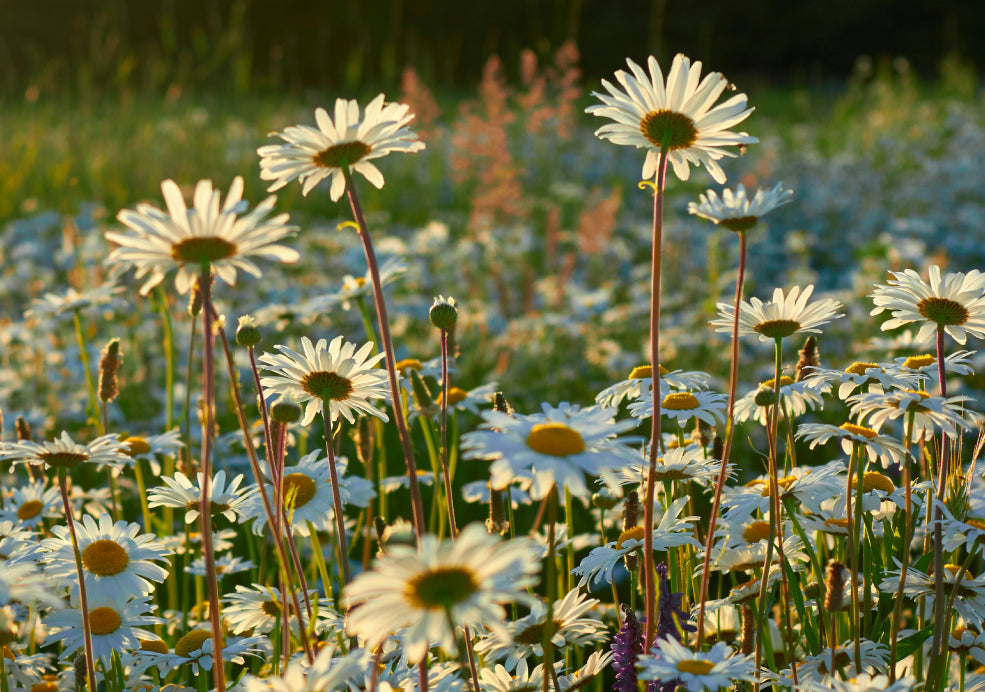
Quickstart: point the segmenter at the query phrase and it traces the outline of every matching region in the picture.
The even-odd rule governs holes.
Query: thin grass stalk
[[[411,439],[405,421],[395,363],[395,358],[378,264],[368,228],[349,168],[345,165],[342,169],[345,178],[347,195],[357,226],[373,285],[373,293],[390,386],[394,417],[402,447],[408,476],[410,493],[414,514],[414,521],[418,542],[424,534],[424,512]]]
[[[904,438],[904,445],[907,452],[902,464],[902,479],[905,489],[905,515],[903,531],[903,542],[901,552],[901,560],[900,575],[895,597],[893,617],[890,636],[890,653],[889,676],[890,684],[896,681],[897,641],[901,623],[903,599],[903,591],[909,564],[912,520],[912,484],[910,470],[909,450],[912,446],[912,430],[914,419],[914,411],[909,411],[907,417],[907,423]]]
[[[852,494],[853,476],[859,461],[859,443],[853,443],[852,450],[850,455],[846,487],[846,548],[849,565],[852,608],[851,628],[855,655],[856,674],[860,673],[859,667],[861,663],[860,647],[861,631],[861,624],[858,619],[858,554],[855,542],[855,516],[853,511]]]
[[[334,435],[331,420],[331,400],[327,397],[322,397],[323,408],[322,413],[326,451],[328,457],[333,499],[339,557],[339,569],[343,587],[349,583],[350,579],[348,561],[348,555],[347,540],[344,521],[343,505],[340,492],[339,481],[336,465],[334,447]]]
[[[738,367],[738,326],[746,264],[747,246],[745,232],[740,232],[740,256],[734,303],[735,308],[731,340],[731,357],[728,400],[726,423],[726,431],[721,462],[712,503],[708,533],[705,543],[701,582],[698,600],[697,633],[698,638],[696,649],[701,650],[704,637],[704,617],[710,577],[710,561],[722,492],[726,481],[728,460],[730,456],[734,433],[734,420],[733,415],[737,389]]]
[[[87,416],[96,426],[99,435],[105,434],[105,428],[99,413],[100,409],[96,387],[92,373],[86,346],[86,342],[79,309],[74,309],[73,318],[76,336],[80,352],[80,359],[86,384],[88,397]]]
[[[941,452],[938,460],[939,470],[937,485],[937,503],[933,508],[933,550],[935,605],[933,636],[931,651],[932,659],[928,681],[928,689],[932,691],[937,689],[941,670],[940,661],[946,656],[947,638],[945,631],[945,611],[939,607],[944,601],[944,571],[942,525],[942,508],[945,500],[950,458],[949,436],[942,429],[941,436]],[[936,350],[940,393],[941,397],[946,399],[946,372],[944,356],[944,328],[939,325],[937,329]]]
[[[554,676],[554,647],[552,639],[553,633],[551,625],[553,621],[553,609],[557,586],[555,554],[555,530],[558,500],[556,485],[546,496],[548,512],[547,523],[547,546],[544,582],[547,587],[545,624],[542,635],[542,645],[544,660],[544,670],[542,686],[542,692],[548,692],[550,683],[554,684],[554,689],[559,692],[560,688]]]
[[[79,596],[82,621],[84,652],[86,660],[86,672],[89,692],[97,692],[94,664],[92,638],[86,588],[81,554],[79,550],[73,512],[68,496],[67,477],[67,469],[59,466],[58,471],[59,486],[64,510],[70,534],[76,566],[76,572],[79,583]]]
[[[661,438],[661,392],[659,374],[659,327],[661,302],[660,285],[661,274],[664,197],[668,159],[668,149],[666,145],[661,147],[658,158],[653,209],[651,268],[650,343],[652,412],[648,472],[644,500],[644,575],[646,627],[644,648],[648,651],[653,643],[656,625],[656,577],[653,553],[653,529],[656,474]],[[554,671],[545,669],[545,677]]]

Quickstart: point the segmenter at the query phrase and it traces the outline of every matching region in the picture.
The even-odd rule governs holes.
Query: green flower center
[[[88,571],[99,576],[110,576],[118,574],[126,569],[129,563],[129,559],[126,550],[113,540],[104,539],[95,541],[86,547],[82,552],[82,562]]]
[[[917,309],[923,317],[942,326],[963,324],[969,319],[970,313],[966,308],[956,301],[938,297],[927,297],[917,303]]]
[[[714,667],[712,661],[692,659],[679,661],[676,666],[678,671],[695,675],[708,675]]]
[[[118,630],[121,625],[121,617],[112,607],[99,607],[89,611],[89,624],[92,635],[107,635]]]
[[[758,221],[758,216],[744,216],[746,217],[729,218],[720,220],[718,224],[729,230],[736,232],[744,232],[752,228]]]
[[[171,246],[171,258],[178,262],[194,263],[198,264],[209,263],[229,258],[235,255],[237,251],[237,245],[222,238],[214,237],[194,237],[183,240]]]
[[[772,339],[783,338],[793,335],[801,328],[800,322],[793,320],[770,320],[758,324],[753,327],[754,331]]]
[[[353,141],[334,145],[314,155],[313,162],[320,167],[331,168],[340,168],[347,167],[359,161],[371,152],[371,146],[359,141]]]
[[[663,400],[662,407],[668,410],[690,410],[698,408],[700,404],[698,399],[691,392],[674,392],[666,396]]]
[[[413,578],[407,585],[405,594],[409,602],[417,609],[430,610],[445,610],[466,601],[479,590],[472,572],[462,567],[445,567],[425,572]]]
[[[304,376],[300,383],[302,388],[308,393],[315,397],[337,401],[346,400],[353,391],[352,381],[333,372],[321,371],[314,371]]]
[[[582,453],[586,449],[582,436],[577,431],[562,423],[556,422],[534,424],[527,438],[527,443],[530,448],[539,453],[559,457]]]
[[[313,498],[316,493],[316,486],[313,480],[303,473],[293,473],[284,477],[282,484],[285,509],[291,510],[299,508],[305,505]]]
[[[62,468],[70,468],[89,459],[89,455],[84,453],[70,452],[43,452],[38,456],[51,467]]]
[[[685,149],[693,145],[698,136],[698,131],[693,120],[684,114],[667,109],[652,111],[643,117],[640,126],[643,136],[656,147],[665,147],[669,150]]]

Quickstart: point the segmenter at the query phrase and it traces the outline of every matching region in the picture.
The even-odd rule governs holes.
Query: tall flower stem
[[[855,515],[853,511],[852,496],[853,475],[856,470],[856,465],[862,463],[859,459],[861,452],[859,443],[855,443],[852,448],[847,476],[846,497],[846,545],[850,570],[850,589],[852,604],[851,630],[854,644],[856,675],[861,673],[861,657],[860,648],[861,630],[862,626],[859,618],[858,591],[859,587],[858,568],[858,551],[856,543],[856,536]],[[855,502],[861,502],[861,498],[857,497]]]
[[[92,373],[86,346],[85,333],[81,321],[80,312],[77,308],[73,313],[73,320],[78,344],[80,351],[80,359],[86,383],[88,399],[87,415],[94,422],[99,435],[106,434],[100,415],[100,410],[95,382]]]
[[[909,564],[912,521],[913,517],[912,492],[909,452],[912,446],[912,431],[915,415],[913,411],[909,411],[907,415],[907,422],[904,443],[907,453],[902,462],[902,479],[905,489],[905,515],[902,540],[900,576],[895,596],[893,618],[890,639],[890,654],[889,677],[891,683],[895,682],[896,678],[897,646],[897,637],[901,623],[903,599],[903,591]]]
[[[947,613],[941,606],[944,602],[944,570],[942,524],[943,515],[942,510],[946,496],[946,489],[949,476],[950,452],[950,441],[946,431],[941,431],[941,450],[938,462],[937,499],[933,509],[933,549],[935,604],[933,639],[931,651],[932,660],[931,665],[931,674],[928,680],[928,689],[936,691],[938,684],[936,673],[941,670],[939,663],[946,659],[948,638],[944,630]],[[946,400],[946,370],[944,356],[944,327],[939,325],[936,337],[937,359],[940,393],[941,398]]]
[[[546,565],[544,581],[547,589],[545,623],[542,635],[542,644],[544,659],[544,670],[542,692],[548,692],[549,682],[553,683],[555,691],[559,690],[554,670],[555,652],[553,642],[553,610],[557,586],[556,571],[555,540],[555,527],[557,519],[557,508],[558,502],[557,489],[555,485],[546,497],[547,501],[548,513]]]
[[[202,439],[200,470],[202,474],[199,516],[209,601],[209,609],[212,632],[214,683],[218,692],[225,692],[225,673],[222,655],[222,626],[212,533],[210,485],[211,475],[211,439],[213,430],[214,382],[215,377],[214,356],[213,312],[211,294],[211,270],[208,263],[204,263],[197,283],[202,297],[203,353],[203,393],[205,412]]]
[[[350,582],[348,559],[348,551],[344,519],[344,506],[342,502],[334,450],[334,437],[331,420],[331,399],[324,396],[322,400],[323,408],[322,412],[326,450],[329,466],[333,497],[333,506],[336,523],[337,540],[339,555],[339,568],[343,587]]]
[[[395,358],[378,264],[366,222],[349,168],[343,167],[348,199],[358,228],[373,286],[373,293],[391,392],[394,417],[402,447],[407,471],[416,533],[419,542],[424,533],[425,525],[423,503],[421,496],[412,444],[404,416],[400,389],[395,364]]]
[[[740,252],[738,274],[736,283],[734,304],[735,308],[731,340],[731,357],[728,402],[726,421],[726,433],[712,505],[708,533],[705,544],[700,590],[698,598],[697,634],[698,638],[697,651],[701,649],[704,636],[704,625],[705,603],[707,599],[710,575],[710,562],[722,492],[726,482],[728,461],[730,456],[734,433],[734,419],[733,415],[737,392],[738,366],[738,330],[747,254],[746,232],[739,232]]]
[[[76,572],[79,585],[79,596],[82,621],[84,651],[86,662],[86,672],[89,692],[97,691],[93,654],[93,648],[86,588],[81,554],[79,550],[72,507],[68,497],[67,476],[67,469],[59,466],[58,471],[59,486],[64,510],[71,538],[76,566]]]
[[[651,267],[650,351],[653,413],[651,423],[649,462],[644,500],[644,572],[646,625],[645,650],[649,651],[653,643],[656,624],[656,576],[653,555],[653,529],[656,474],[661,437],[661,391],[659,379],[659,351],[660,283],[661,275],[664,196],[668,158],[668,148],[665,144],[660,150],[657,167],[653,211]],[[545,669],[545,677],[554,671]]]

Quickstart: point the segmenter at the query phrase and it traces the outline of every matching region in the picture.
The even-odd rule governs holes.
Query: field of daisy
[[[921,82],[904,61],[859,64],[838,93],[745,89],[693,57],[629,59],[600,84],[581,79],[576,49],[565,45],[546,63],[524,52],[517,83],[491,58],[473,94],[437,96],[409,69],[398,93],[334,94],[314,102],[181,95],[61,102],[32,95],[0,114],[0,344],[0,692],[554,690],[985,690],[985,470],[981,465],[985,359],[975,350],[985,332],[985,102],[973,71],[949,61],[936,83]]]

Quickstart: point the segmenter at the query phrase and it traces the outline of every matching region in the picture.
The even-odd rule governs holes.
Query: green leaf
[[[931,636],[933,631],[933,624],[899,641],[897,645],[897,661],[909,656]]]

